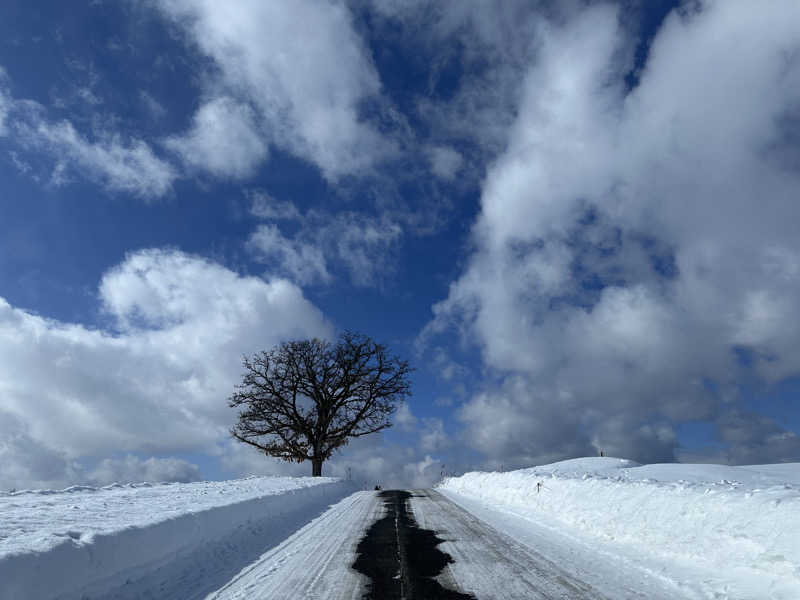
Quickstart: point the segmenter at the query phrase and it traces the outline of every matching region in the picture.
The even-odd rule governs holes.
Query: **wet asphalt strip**
[[[438,545],[444,541],[431,530],[420,528],[409,509],[408,501],[412,494],[402,490],[387,490],[379,494],[387,510],[386,515],[373,524],[357,546],[357,557],[352,567],[369,578],[368,590],[362,598],[372,600],[475,600],[474,596],[445,588],[434,578],[453,560],[450,555],[438,549]]]

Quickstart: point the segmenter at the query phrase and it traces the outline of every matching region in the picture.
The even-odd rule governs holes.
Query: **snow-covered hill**
[[[631,461],[614,458],[582,458],[510,472],[475,472],[444,480],[438,487],[446,494],[470,499],[593,540],[599,551],[610,548],[621,557],[655,566],[666,577],[698,591],[698,597],[800,599],[800,463],[733,467],[717,465],[679,464],[639,465]]]
[[[0,493],[0,599],[36,598],[40,600],[78,598],[202,597],[223,583],[272,544],[276,544],[338,500],[354,491],[352,484],[331,478],[260,477],[228,481],[191,483],[115,485],[102,488],[74,487],[59,491],[43,490]]]
[[[800,596],[800,464],[739,467],[669,464],[643,466],[616,458],[584,458],[505,473],[471,473],[443,481],[438,489],[479,518],[600,590],[630,590],[630,595],[608,594],[612,597],[662,597],[743,600],[797,600]],[[250,478],[241,480],[179,484],[114,485],[103,488],[77,487],[59,491],[39,490],[0,494],[0,600],[34,598],[38,600],[173,598],[203,598],[245,573],[256,563],[259,582],[281,561],[293,561],[292,572],[306,576],[308,561],[298,556],[258,562],[265,551],[285,544],[326,509],[356,490],[352,484],[329,478]],[[340,511],[356,531],[370,521]],[[674,594],[653,595],[655,588],[674,590]],[[342,564],[353,562],[349,553]],[[427,526],[437,529],[435,518]],[[330,555],[341,553],[331,546]]]

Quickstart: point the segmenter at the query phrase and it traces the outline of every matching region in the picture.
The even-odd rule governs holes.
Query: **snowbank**
[[[40,599],[170,597],[170,586],[181,598],[201,597],[221,580],[288,535],[335,502],[354,491],[352,484],[331,478],[260,477],[232,481],[164,484],[113,485],[103,488],[75,487],[60,491],[40,490],[0,494],[0,598],[35,598]]]
[[[617,458],[583,458],[504,473],[475,472],[444,480],[439,488],[539,521],[544,516],[598,538],[664,559],[704,566],[718,578],[757,582],[761,591],[750,598],[800,598],[800,464],[735,467],[715,465],[663,464],[643,465]]]

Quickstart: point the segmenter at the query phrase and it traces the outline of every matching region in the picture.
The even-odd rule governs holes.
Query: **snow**
[[[271,545],[277,543],[343,497],[354,492],[353,484],[330,478],[257,477],[230,481],[188,483],[115,485],[99,488],[80,486],[59,491],[43,490],[0,493],[0,598],[106,598],[167,597],[167,586],[182,586],[182,597],[204,596]]]
[[[357,546],[368,528],[384,514],[383,502],[374,491],[358,491],[342,500],[243,569],[204,600],[241,600],[314,598],[330,600],[362,598],[369,579],[351,567],[357,558]]]
[[[261,477],[229,481],[182,484],[138,484],[0,493],[0,598],[34,598],[44,600],[115,600],[224,597],[249,597],[256,589],[264,598],[277,587],[309,591],[319,596],[349,595],[360,586],[358,578],[347,578],[356,542],[376,516],[378,504],[371,493],[355,494],[355,485],[332,478]],[[687,464],[642,465],[618,458],[583,458],[504,473],[470,473],[442,481],[438,490],[474,515],[610,598],[782,600],[800,599],[800,464],[737,466]],[[439,523],[431,511],[429,528],[443,528],[444,547],[478,561],[464,536],[447,537],[446,530],[456,530],[452,520]],[[411,505],[420,510],[422,500],[415,496]]]
[[[800,464],[762,465],[738,467],[692,464],[664,464],[642,465],[619,458],[583,458],[504,473],[475,472],[444,480],[438,488],[455,499],[459,497],[566,531],[596,543],[604,552],[615,549],[618,555],[672,580],[679,588],[694,591],[697,598],[764,599],[788,600],[800,598]]]

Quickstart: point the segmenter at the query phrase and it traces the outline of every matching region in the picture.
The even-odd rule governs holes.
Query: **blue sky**
[[[800,329],[794,316],[800,292],[797,189],[800,178],[800,56],[798,6],[788,1],[761,7],[715,2],[362,2],[292,1],[223,3],[182,0],[35,4],[11,0],[0,8],[0,353],[0,489],[116,480],[218,478],[253,473],[304,473],[310,468],[268,460],[232,443],[226,433],[233,417],[225,402],[240,374],[239,357],[295,337],[332,336],[346,328],[367,333],[414,363],[413,395],[388,432],[350,445],[325,468],[325,472],[405,485],[428,485],[444,470],[511,468],[599,452],[647,462],[680,460],[736,463],[800,461],[800,413],[797,407]]]

